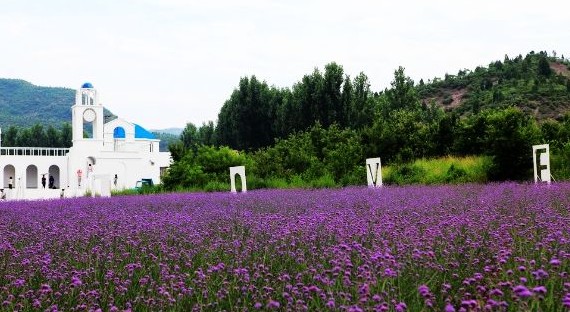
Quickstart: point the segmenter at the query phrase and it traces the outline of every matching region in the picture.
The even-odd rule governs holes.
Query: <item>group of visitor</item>
[[[49,183],[48,188],[50,189],[54,189],[56,188],[55,184],[55,180],[53,176],[51,174],[49,177]],[[41,181],[43,189],[47,188],[46,187],[46,180],[45,173],[42,177]]]

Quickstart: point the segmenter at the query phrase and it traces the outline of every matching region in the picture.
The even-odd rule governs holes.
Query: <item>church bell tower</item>
[[[99,101],[98,93],[91,83],[87,82],[86,81],[76,93],[76,97],[75,104],[72,108],[72,123],[73,145],[78,145],[98,143],[103,145],[103,126],[104,120],[103,107]]]

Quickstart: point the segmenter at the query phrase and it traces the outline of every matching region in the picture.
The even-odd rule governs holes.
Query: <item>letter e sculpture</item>
[[[549,151],[549,144],[544,144],[540,145],[533,145],[533,153],[534,175],[534,180],[536,184],[540,181],[550,184],[551,180],[550,168]]]

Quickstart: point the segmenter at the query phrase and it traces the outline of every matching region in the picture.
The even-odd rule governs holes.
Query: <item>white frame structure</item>
[[[242,184],[241,192],[245,193],[247,190],[246,181],[245,166],[237,166],[235,167],[231,167],[229,168],[230,172],[231,190],[232,193],[237,193],[235,185],[235,176],[236,174],[240,176],[241,180],[241,186]]]
[[[544,144],[540,145],[533,145],[533,158],[534,180],[535,183],[541,182],[545,182],[549,184],[551,183],[550,161],[549,144]],[[541,155],[537,159],[537,154]],[[540,152],[541,150],[545,150],[544,152]],[[538,168],[542,166],[544,168]]]
[[[379,157],[377,158],[370,158],[366,159],[366,165],[367,177],[368,187],[382,187],[383,183],[382,183],[381,160]]]

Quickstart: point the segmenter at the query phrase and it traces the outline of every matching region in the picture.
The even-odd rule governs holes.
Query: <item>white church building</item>
[[[37,199],[82,196],[88,192],[93,195],[109,196],[112,189],[123,189],[134,188],[139,180],[152,179],[155,184],[160,182],[161,175],[171,162],[170,152],[159,152],[159,140],[150,132],[138,125],[119,118],[104,123],[104,111],[97,92],[91,83],[84,83],[76,93],[75,105],[71,106],[72,114],[72,146],[67,148],[23,147],[1,147],[1,136],[0,140],[0,181],[2,181],[2,196],[8,199]],[[89,138],[84,136],[85,128],[92,130]],[[45,181],[45,187],[41,181]]]

